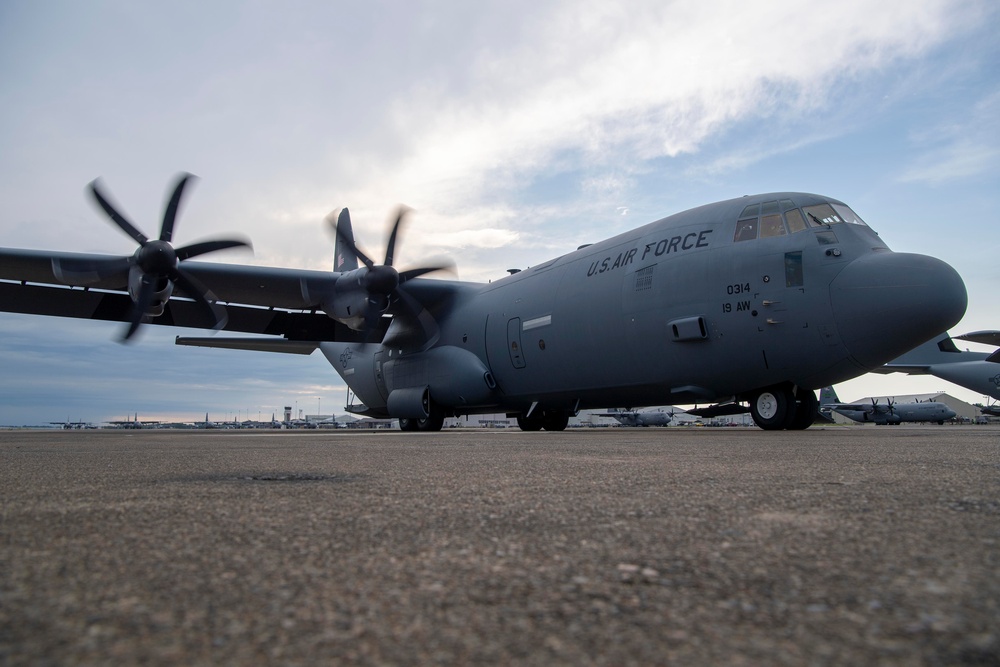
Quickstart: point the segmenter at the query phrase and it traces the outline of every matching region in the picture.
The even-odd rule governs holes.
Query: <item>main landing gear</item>
[[[442,429],[445,417],[444,411],[431,400],[428,412],[429,412],[428,418],[398,418],[400,430],[406,432],[436,432]]]
[[[518,414],[517,419],[518,425],[522,431],[538,431],[542,429],[549,431],[564,431],[568,425],[569,413],[560,411],[536,410],[529,416],[522,414]]]
[[[815,393],[810,390],[800,389],[788,384],[782,384],[759,390],[750,394],[750,412],[755,423],[764,430],[802,430],[808,428],[815,420],[818,414],[819,405]]]

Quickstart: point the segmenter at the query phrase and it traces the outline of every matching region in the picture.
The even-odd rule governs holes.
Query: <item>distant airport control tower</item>
[[[291,421],[292,407],[290,406],[284,406],[284,422],[287,423]]]

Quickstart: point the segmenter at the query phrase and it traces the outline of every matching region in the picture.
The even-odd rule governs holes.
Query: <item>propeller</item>
[[[429,273],[445,270],[454,271],[454,263],[447,262],[400,272],[393,265],[397,241],[406,217],[410,209],[402,205],[398,210],[389,232],[383,264],[376,264],[373,259],[354,242],[348,208],[342,209],[336,221],[331,215],[326,218],[339,244],[345,248],[365,266],[358,269],[357,284],[365,291],[367,305],[364,316],[364,330],[369,334],[375,330],[381,316],[393,303],[401,304],[405,314],[411,316],[424,330],[425,337],[430,338],[429,328],[434,326],[433,319],[428,314],[424,317],[424,308],[402,287],[406,282]]]
[[[894,409],[895,399],[886,398],[887,404],[887,413],[891,415],[894,414]],[[874,414],[879,412],[878,407],[879,404],[877,398],[872,398],[873,410]]]
[[[225,325],[227,319],[225,310],[215,302],[215,297],[208,289],[181,268],[182,263],[186,260],[215,251],[242,246],[252,247],[249,242],[237,239],[225,239],[206,241],[175,248],[171,243],[180,204],[187,186],[194,176],[183,172],[178,178],[163,214],[159,237],[151,240],[116,209],[102,190],[99,178],[89,183],[89,190],[95,201],[119,229],[140,245],[132,256],[97,261],[63,262],[60,268],[64,272],[91,275],[103,280],[118,278],[128,282],[133,304],[128,327],[121,340],[127,342],[140,327],[143,319],[155,307],[154,300],[158,293],[166,292],[168,285],[166,281],[179,288],[199,306],[200,314],[208,328],[218,329]],[[138,274],[137,289],[130,278]]]

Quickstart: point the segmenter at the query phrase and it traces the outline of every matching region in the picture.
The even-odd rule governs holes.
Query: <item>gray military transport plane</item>
[[[634,427],[668,426],[673,417],[673,412],[666,412],[661,409],[646,410],[648,411],[632,410],[614,410],[604,413],[595,413],[599,416],[614,418],[621,426]]]
[[[886,397],[884,405],[876,398],[872,398],[870,402],[841,403],[833,387],[827,387],[820,390],[820,411],[832,410],[855,421],[865,423],[869,422],[879,425],[898,425],[905,422],[935,422],[940,425],[956,416],[956,412],[943,403],[932,401],[922,401],[897,403],[895,399]]]
[[[140,245],[127,257],[0,248],[0,310],[125,322],[127,340],[142,323],[244,332],[255,337],[178,338],[178,344],[304,354],[319,349],[363,403],[354,412],[398,419],[403,430],[437,431],[446,416],[502,412],[515,416],[522,430],[562,430],[576,411],[612,405],[643,406],[714,403],[726,411],[745,401],[757,425],[765,429],[804,429],[819,412],[815,390],[869,372],[960,321],[967,304],[966,288],[954,268],[930,256],[896,253],[846,204],[826,196],[790,192],[745,196],[678,213],[486,284],[424,278],[442,265],[399,271],[392,265],[401,214],[392,226],[382,265],[356,246],[346,208],[337,220],[336,270],[330,272],[188,261],[198,255],[245,244],[242,240],[219,240],[173,248],[173,227],[188,176],[183,174],[171,193],[156,240],[145,237],[107,198],[96,180],[90,193],[112,222]]]

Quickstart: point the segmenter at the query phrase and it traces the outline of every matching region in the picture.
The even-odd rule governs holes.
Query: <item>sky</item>
[[[214,253],[208,260],[330,270],[334,246],[323,216],[349,205],[358,244],[378,257],[388,223],[401,202],[414,209],[396,254],[398,267],[425,265],[428,258],[451,257],[461,280],[489,280],[693,206],[753,193],[788,190],[821,193],[847,202],[896,251],[929,253],[955,266],[967,284],[970,308],[952,333],[1000,328],[997,306],[1000,189],[1000,5],[990,0],[841,0],[835,3],[777,0],[762,4],[736,0],[570,1],[174,2],[8,0],[0,8],[0,246],[128,255],[135,244],[97,212],[83,189],[97,176],[141,230],[156,236],[169,184],[180,171],[197,174],[174,231],[177,244],[240,233],[252,238],[254,251]],[[269,418],[287,405],[305,413],[342,413],[347,389],[323,357],[176,347],[175,335],[199,335],[191,330],[144,327],[136,344],[119,344],[120,325],[0,313],[0,424],[139,419]],[[984,398],[939,379],[870,374],[837,386],[841,399],[943,391],[973,402]]]

